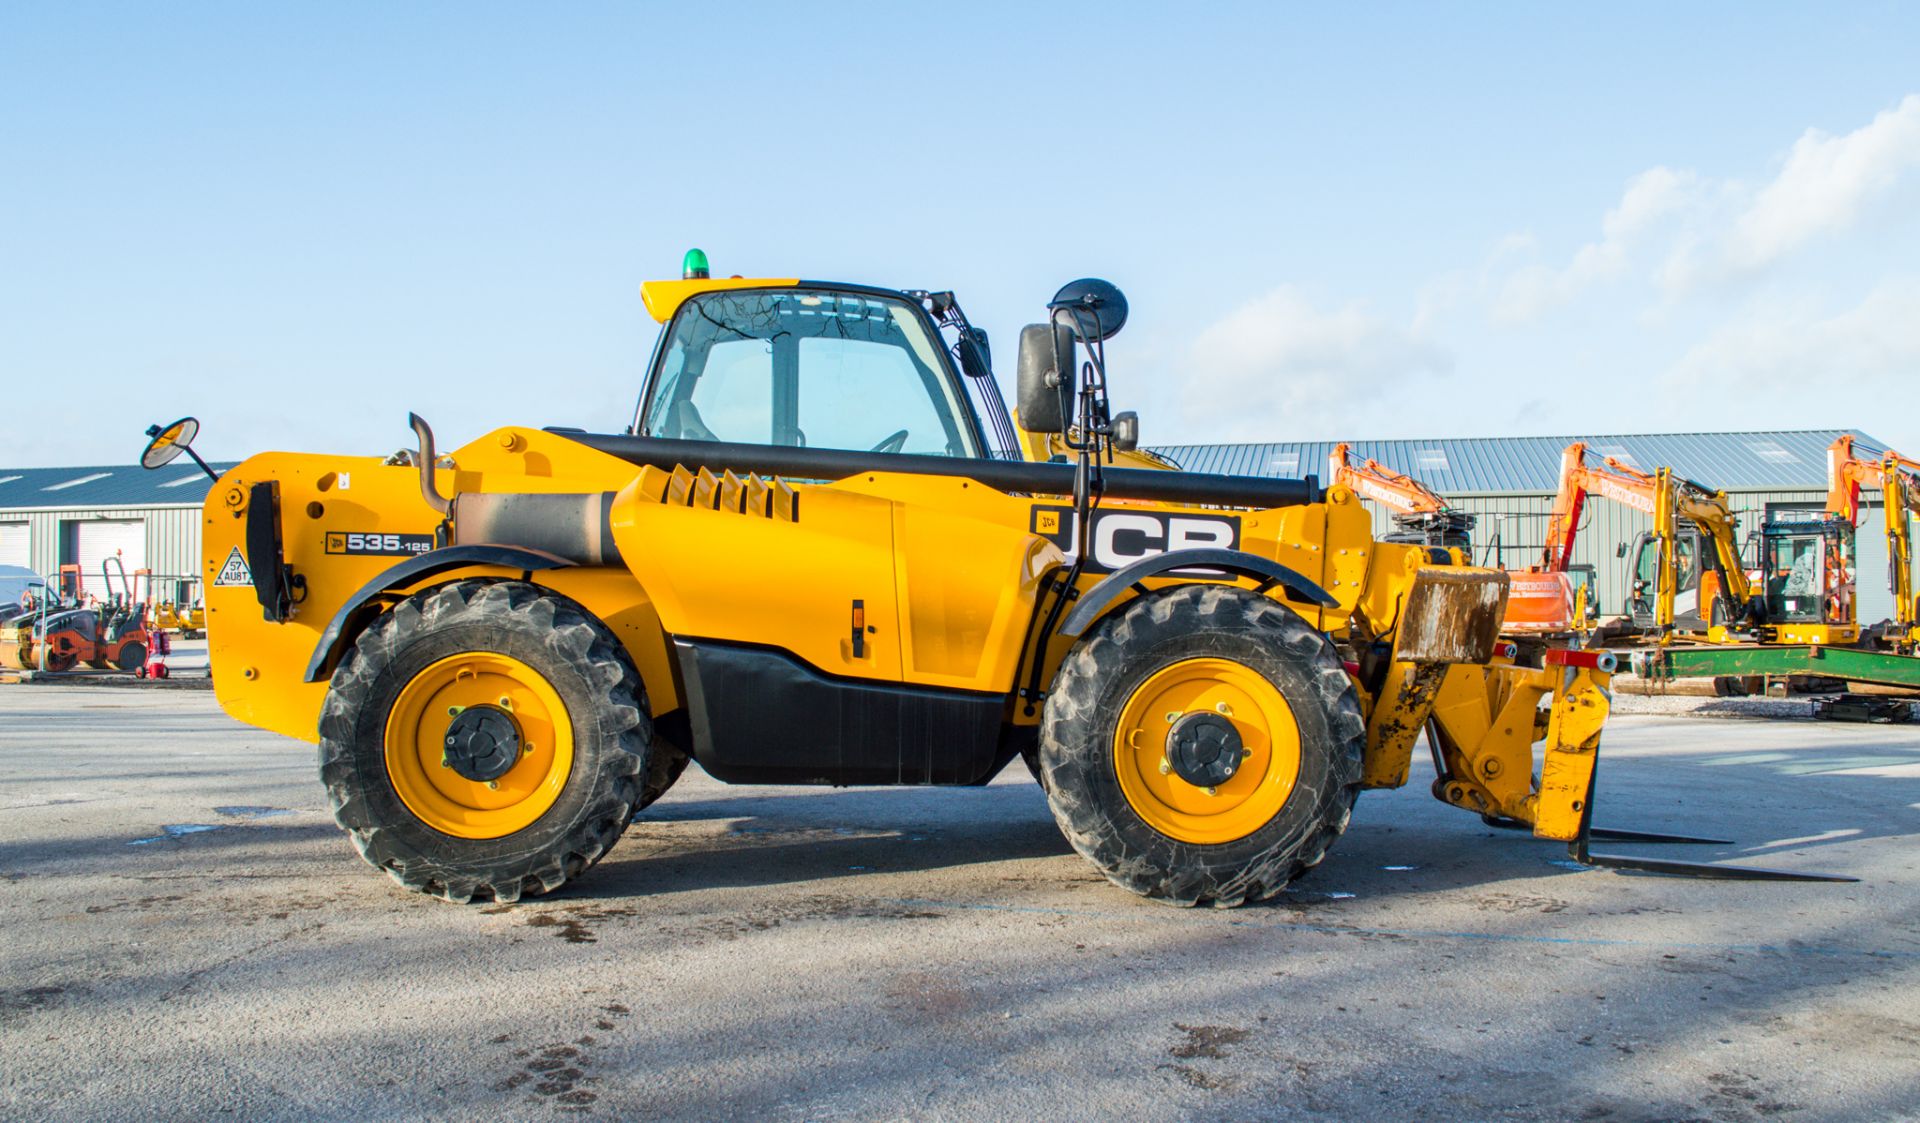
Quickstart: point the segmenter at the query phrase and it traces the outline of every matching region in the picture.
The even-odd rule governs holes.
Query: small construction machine
[[[34,602],[0,622],[0,668],[58,673],[74,672],[82,663],[96,670],[112,670],[144,675],[155,644],[146,626],[146,605],[133,596],[133,586],[119,558],[111,556],[102,563],[103,599],[61,598],[56,591],[41,589]],[[118,567],[119,591],[115,592],[114,567]]]
[[[1913,656],[1920,645],[1920,607],[1915,604],[1911,520],[1920,508],[1920,463],[1890,450],[1873,460],[1856,456],[1851,434],[1840,436],[1828,449],[1828,517],[1849,527],[1857,527],[1861,513],[1860,495],[1863,488],[1878,489],[1882,496],[1885,534],[1888,548],[1888,585],[1893,595],[1894,613],[1888,628],[1878,630],[1874,638],[1887,649]]]
[[[1638,535],[1628,551],[1632,558],[1625,607],[1633,625],[1649,638],[1662,642],[1678,637],[1718,643],[1741,642],[1766,624],[1765,604],[1757,601],[1753,576],[1742,562],[1736,518],[1724,493],[1683,477],[1664,466],[1648,473],[1609,456],[1600,465],[1588,464],[1586,444],[1574,441],[1563,452],[1559,484],[1538,571],[1567,571],[1585,506],[1590,497],[1616,502],[1652,517],[1653,529]],[[1830,632],[1811,630],[1797,621],[1782,633],[1782,642],[1829,642]]]
[[[1826,510],[1803,519],[1771,521],[1748,537],[1755,566],[1749,569],[1737,536],[1737,521],[1725,494],[1663,468],[1648,473],[1609,457],[1602,466],[1587,464],[1584,444],[1568,445],[1541,569],[1563,565],[1571,553],[1584,503],[1590,495],[1618,502],[1652,517],[1653,527],[1632,542],[1627,601],[1630,621],[1650,649],[1631,653],[1634,672],[1651,679],[1712,678],[1728,693],[1749,692],[1766,679],[1792,675],[1920,689],[1920,659],[1910,655],[1914,626],[1908,520],[1913,498],[1920,490],[1920,466],[1894,453],[1870,461],[1853,456],[1851,436],[1843,436],[1829,448],[1829,499]],[[1854,536],[1861,487],[1884,490],[1895,622],[1881,637],[1866,637],[1857,618]],[[1815,705],[1816,716],[1846,716],[1851,702]]]
[[[1357,465],[1351,458],[1351,446],[1343,442],[1335,445],[1329,456],[1329,486],[1344,486],[1390,510],[1394,529],[1382,540],[1471,549],[1475,518],[1452,507],[1444,498],[1416,478],[1390,469],[1370,457]],[[1584,619],[1584,603],[1569,571],[1509,571],[1509,596],[1501,628],[1502,634],[1517,640],[1571,639]]]
[[[1019,427],[1051,439],[1022,446],[991,374],[986,341],[950,294],[781,278],[713,278],[696,250],[679,279],[644,284],[645,307],[664,325],[632,423],[622,432],[502,427],[443,455],[425,421],[412,417],[417,446],[392,457],[261,453],[218,476],[202,515],[209,639],[217,698],[233,717],[319,745],[320,773],[336,818],[366,861],[407,888],[461,902],[550,892],[584,873],[693,760],[719,781],[765,784],[985,784],[1014,758],[1028,758],[1070,843],[1115,884],[1165,903],[1227,906],[1270,897],[1327,855],[1361,790],[1404,785],[1421,729],[1435,729],[1439,799],[1569,846],[1580,860],[1751,877],[1769,872],[1591,855],[1594,766],[1608,709],[1609,655],[1561,649],[1535,669],[1507,663],[1498,638],[1507,575],[1463,564],[1458,549],[1374,541],[1369,516],[1345,487],[1121,465],[1138,429],[1108,408],[1106,344],[1127,318],[1119,290],[1091,279],[1065,286],[1018,346]],[[157,467],[184,449],[196,424],[157,427],[142,463]]]

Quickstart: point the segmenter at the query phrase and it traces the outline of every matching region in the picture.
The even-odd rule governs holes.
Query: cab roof
[[[643,301],[648,311],[657,322],[665,323],[685,300],[697,294],[714,291],[798,286],[801,282],[796,278],[756,278],[730,277],[648,281],[640,285]]]

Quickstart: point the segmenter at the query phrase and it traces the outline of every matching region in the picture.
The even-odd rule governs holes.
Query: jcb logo
[[[1202,548],[1239,548],[1240,518],[1228,515],[1176,514],[1105,508],[1094,512],[1087,570],[1096,573],[1111,572],[1144,558],[1175,550]],[[1036,507],[1032,509],[1032,532],[1053,541],[1072,559],[1078,546],[1077,521],[1071,507]]]

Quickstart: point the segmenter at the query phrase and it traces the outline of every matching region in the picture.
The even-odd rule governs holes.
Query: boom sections
[[[1540,566],[1547,571],[1564,571],[1570,563],[1585,500],[1591,493],[1651,516],[1659,551],[1655,605],[1655,625],[1664,631],[1673,627],[1678,574],[1674,553],[1681,518],[1690,521],[1713,546],[1714,559],[1728,597],[1742,610],[1754,593],[1739,553],[1735,520],[1724,491],[1715,491],[1662,467],[1649,474],[1608,456],[1602,468],[1586,464],[1586,444],[1574,441],[1563,452],[1561,475]]]
[[[1895,603],[1895,621],[1901,629],[1900,643],[1910,645],[1918,638],[1914,633],[1920,621],[1914,598],[1910,520],[1920,508],[1920,463],[1890,450],[1874,461],[1855,456],[1851,433],[1838,437],[1828,449],[1828,513],[1857,526],[1859,515],[1859,495],[1863,487],[1881,490],[1889,560],[1889,583]]]
[[[1411,476],[1392,471],[1370,458],[1359,466],[1352,465],[1349,458],[1350,446],[1344,442],[1335,445],[1329,457],[1328,485],[1343,485],[1402,514],[1427,514],[1444,513],[1452,509],[1445,499]]]

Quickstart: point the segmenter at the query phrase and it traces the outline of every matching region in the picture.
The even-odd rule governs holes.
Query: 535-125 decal
[[[435,541],[433,534],[372,533],[328,531],[325,537],[325,553],[340,555],[413,556],[434,549]]]

